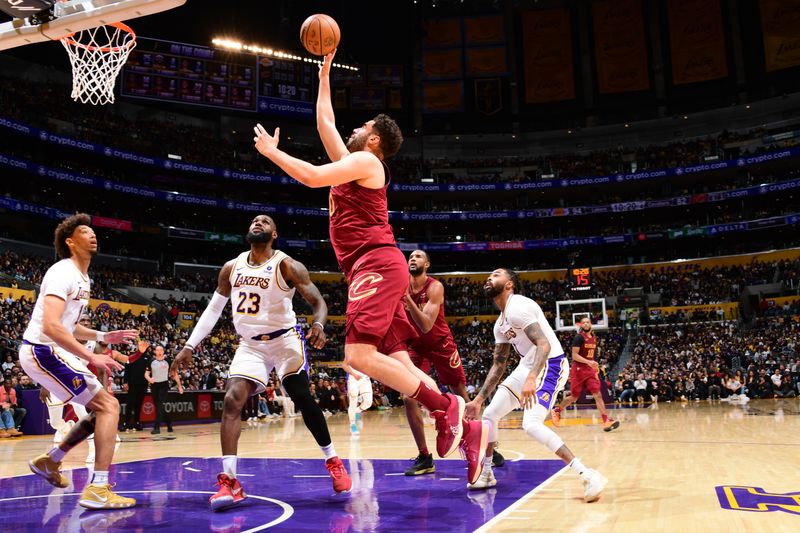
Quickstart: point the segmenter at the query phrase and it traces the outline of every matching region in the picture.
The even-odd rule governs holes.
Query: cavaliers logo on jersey
[[[348,293],[348,299],[351,301],[355,301],[367,298],[375,294],[378,290],[377,284],[383,281],[383,276],[377,273],[371,272],[366,272],[358,276],[351,282]]]
[[[460,356],[458,350],[455,350],[452,355],[451,355],[449,360],[449,364],[451,368],[457,368],[461,365],[461,361]]]

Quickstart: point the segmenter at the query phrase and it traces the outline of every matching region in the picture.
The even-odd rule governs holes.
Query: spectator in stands
[[[644,405],[645,400],[649,400],[647,393],[647,381],[644,376],[641,372],[637,377],[637,378],[634,382],[635,394],[639,405]]]
[[[216,375],[211,372],[211,365],[206,363],[203,367],[203,372],[200,377],[199,384],[199,390],[212,390],[217,388],[217,379]]]
[[[791,398],[796,396],[796,393],[793,387],[793,382],[791,377],[788,373],[784,373],[782,377],[780,387],[775,389],[775,396],[779,398]]]
[[[2,369],[3,373],[10,372],[15,365],[11,354],[10,354],[6,356],[5,360],[2,365]]]
[[[716,399],[719,400],[722,393],[723,386],[722,379],[716,371],[709,369],[708,374],[708,378],[707,382],[709,394],[709,399],[712,400]]]
[[[9,410],[13,418],[14,426],[17,430],[21,427],[23,421],[27,413],[27,410],[21,406],[17,396],[17,392],[14,386],[13,379],[9,378],[6,378],[2,388],[0,388],[0,403],[5,410]]]
[[[632,375],[626,375],[623,384],[623,390],[619,397],[619,401],[623,404],[626,400],[631,404],[636,395],[636,388],[632,379]]]

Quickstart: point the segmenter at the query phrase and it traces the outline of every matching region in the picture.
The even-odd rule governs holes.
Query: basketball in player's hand
[[[327,55],[338,47],[341,35],[339,27],[335,20],[330,16],[323,14],[315,14],[308,17],[303,23],[300,30],[300,40],[306,50],[312,54],[322,56]]]

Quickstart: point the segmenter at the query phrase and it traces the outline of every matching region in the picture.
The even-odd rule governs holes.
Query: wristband
[[[184,343],[184,348],[188,349],[192,352],[196,351],[195,350],[194,346],[191,345],[187,343],[185,345]]]
[[[105,341],[106,333],[101,331],[96,331],[96,341],[99,342],[104,343]]]
[[[316,321],[312,323],[312,328],[315,325],[319,325],[323,331],[325,326],[321,323],[317,321]]]

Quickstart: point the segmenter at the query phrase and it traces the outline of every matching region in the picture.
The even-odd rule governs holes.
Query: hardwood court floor
[[[536,481],[531,474],[515,482],[523,486],[511,505],[498,505],[493,493],[470,493],[470,501],[479,507],[466,507],[464,512],[480,514],[481,531],[800,531],[800,400],[755,400],[745,406],[714,402],[659,404],[645,408],[617,409],[611,413],[623,423],[618,431],[606,434],[599,428],[596,410],[570,411],[558,433],[585,464],[599,469],[611,480],[599,503],[583,504],[582,488],[575,474],[567,469]],[[346,458],[406,460],[416,454],[402,409],[366,413],[360,438],[351,438],[346,416],[342,413],[327,419],[339,454]],[[147,432],[121,434],[123,442],[116,456],[117,463],[170,457],[219,458],[218,424],[177,426],[174,434],[162,433],[157,441]],[[320,459],[320,452],[300,418],[244,425],[240,445],[241,458]],[[496,472],[501,484],[517,470],[528,472],[535,461],[514,464],[520,460],[552,460],[553,456],[519,429],[521,412],[514,412],[500,431],[501,450],[509,462]],[[0,441],[0,474],[4,479],[29,473],[26,460],[48,448],[51,438],[31,436]],[[402,527],[396,516],[387,516],[394,507],[381,503],[369,528],[360,530],[421,530],[416,527]],[[417,489],[430,481],[430,498],[418,504],[432,507],[426,525],[435,524],[438,487],[450,478],[438,475],[415,479]],[[216,458],[200,463],[210,471],[195,474],[193,490],[213,491]],[[303,462],[312,474],[304,475],[313,486],[329,484],[321,461]],[[65,462],[65,468],[82,468],[86,447],[82,444]],[[375,478],[402,467],[401,462],[375,461]],[[374,488],[379,493],[394,485],[401,489],[403,477],[386,478]],[[462,463],[439,460],[440,471],[459,473]],[[31,477],[2,480],[14,488],[30,483]],[[268,497],[281,498],[281,483],[270,484]],[[435,446],[433,426],[426,426],[430,448]],[[341,531],[355,531],[364,526],[355,522],[344,529],[336,522]],[[724,510],[723,503],[728,507],[762,509],[764,511]],[[441,489],[457,492],[462,480]],[[335,526],[326,522],[318,523],[320,532]],[[203,501],[199,499],[197,512],[206,517]],[[160,475],[174,478],[173,465]],[[443,524],[436,531],[459,530]],[[555,472],[558,464],[540,462]],[[122,491],[126,483],[117,476]]]

